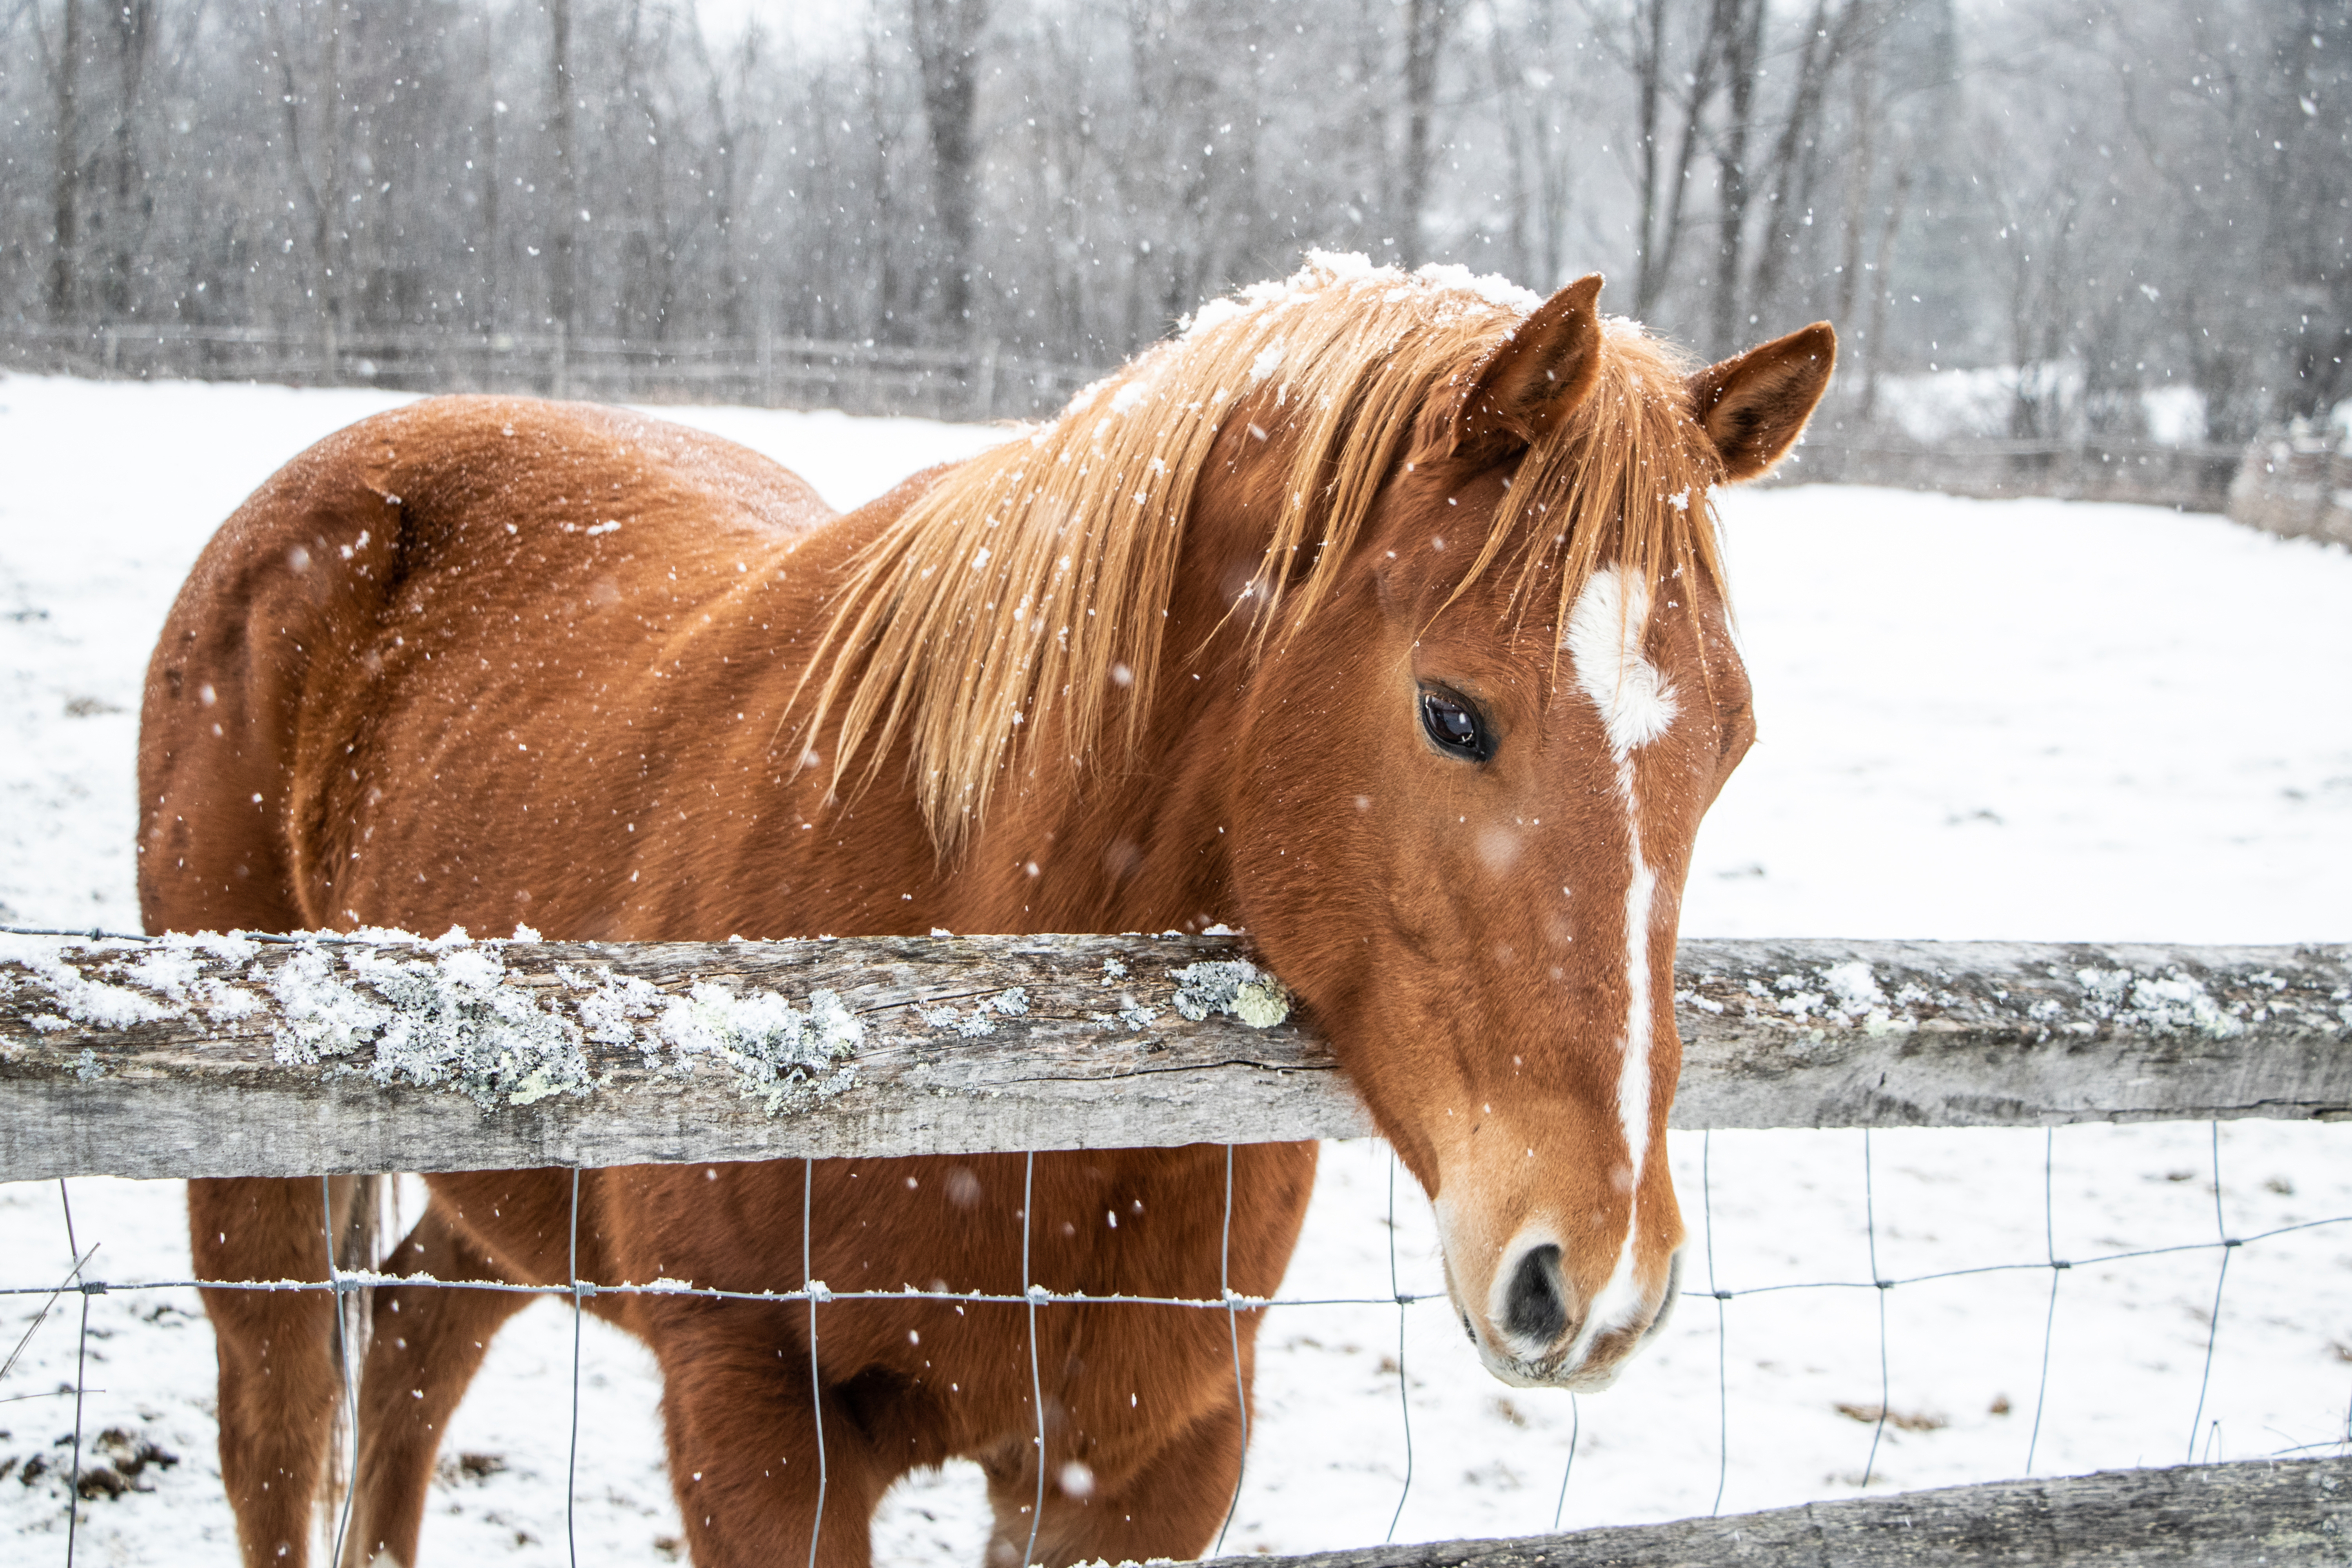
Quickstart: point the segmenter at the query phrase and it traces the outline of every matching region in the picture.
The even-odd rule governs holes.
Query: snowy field
[[[1482,1373],[1440,1304],[1276,1309],[1266,1321],[1253,1453],[1227,1551],[1304,1552],[1407,1540],[1668,1519],[1820,1498],[1897,1489],[2023,1475],[2102,1467],[2344,1450],[2352,1400],[2352,1224],[2314,1226],[2231,1252],[2215,1322],[2218,1248],[1867,1288],[1866,1280],[2177,1247],[2352,1214],[2352,1129],[2239,1122],[2059,1131],[1859,1133],[1675,1134],[1671,1152],[1694,1236],[1712,1235],[1689,1279],[1739,1294],[1693,1300],[1612,1393],[1590,1398],[1506,1389]],[[2352,940],[2352,554],[2154,510],[1811,487],[1732,496],[1723,509],[1763,736],[1703,831],[1683,928],[1691,934],[2284,942]],[[171,595],[210,531],[252,486],[307,442],[399,398],[361,391],[93,384],[0,377],[0,921],[134,929],[132,760],[142,666]],[[232,1563],[235,1540],[213,1456],[212,1345],[194,1292],[164,1289],[89,1299],[84,1439],[131,1488],[82,1505],[81,1563]],[[509,1324],[451,1431],[424,1540],[430,1561],[562,1562],[569,1316],[548,1302]],[[673,1562],[679,1529],[662,1469],[650,1359],[594,1321],[585,1326],[577,1524],[583,1563]],[[0,1385],[0,1557],[60,1563],[81,1298],[0,1297],[0,1355],[28,1335]],[[1381,1298],[1440,1289],[1429,1207],[1391,1162],[1371,1142],[1330,1147],[1288,1292]],[[64,1204],[99,1279],[181,1279],[189,1268],[173,1183],[0,1184],[0,1287],[53,1283],[68,1267]],[[730,409],[662,409],[778,457],[842,505],[995,438],[970,426]],[[877,1536],[887,1563],[977,1562],[985,1530],[978,1472],[961,1467],[894,1492]],[[1872,1460],[1883,1312],[1891,1420]]]

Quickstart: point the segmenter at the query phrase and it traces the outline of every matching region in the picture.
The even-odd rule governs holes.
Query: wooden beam
[[[656,944],[173,942],[151,944],[0,936],[0,1177],[277,1174],[1080,1148],[1350,1136],[1372,1131],[1328,1049],[1233,937],[1077,935]],[[2085,1121],[2352,1116],[2352,950],[1824,942],[1686,942],[1679,952],[1677,1005],[1686,1053],[1674,1123],[1685,1127],[2036,1125]]]
[[[1677,1018],[1687,1053],[1673,1124],[1689,1128],[2009,1126],[2151,1120],[2336,1119],[2352,1116],[2352,945],[2238,947],[1993,942],[1685,941],[1677,954]]]
[[[2210,1568],[2338,1564],[2352,1561],[2352,1458],[2282,1462],[2248,1462],[2113,1471],[2058,1479],[2013,1481],[1810,1504],[1780,1510],[1649,1526],[1595,1529],[1551,1536],[1393,1546],[1301,1556],[1226,1558],[1220,1563],[1254,1568],[1714,1568],[1766,1563],[1783,1568],[1976,1568],[1991,1563],[2031,1568]]]

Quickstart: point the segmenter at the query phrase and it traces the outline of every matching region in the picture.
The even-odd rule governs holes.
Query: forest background
[[[109,333],[234,331],[338,380],[339,346],[389,336],[451,344],[553,340],[674,351],[800,340],[996,354],[1085,376],[1111,365],[1229,286],[1290,272],[1310,245],[1398,262],[1456,261],[1547,290],[1591,268],[1610,275],[1606,302],[1714,356],[1815,318],[1836,321],[1846,347],[1845,414],[1867,425],[1886,376],[1997,368],[2003,436],[2138,439],[2161,392],[2189,415],[2174,437],[2229,444],[2352,395],[2352,0],[833,0],[783,6],[673,0],[0,0],[0,343],[54,345]]]

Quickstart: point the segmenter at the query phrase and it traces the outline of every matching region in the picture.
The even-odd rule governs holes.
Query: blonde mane
[[[1410,273],[1318,252],[1297,275],[1206,306],[1184,331],[1076,395],[1056,421],[966,462],[931,486],[852,561],[828,625],[794,693],[819,683],[798,749],[804,762],[839,706],[830,788],[871,784],[903,731],[909,732],[915,787],[936,846],[950,853],[980,825],[1001,777],[1060,720],[1055,748],[1078,764],[1096,754],[1115,688],[1126,694],[1122,744],[1136,745],[1162,661],[1165,622],[1196,483],[1221,428],[1240,413],[1289,450],[1286,500],[1247,591],[1255,648],[1309,617],[1327,597],[1382,486],[1441,426],[1479,365],[1540,300],[1455,266]],[[1599,380],[1576,412],[1522,458],[1456,596],[1518,541],[1514,604],[1546,569],[1559,574],[1557,625],[1590,572],[1612,560],[1647,581],[1689,567],[1721,581],[1707,494],[1720,469],[1691,417],[1684,364],[1631,322],[1605,322]],[[1312,562],[1302,578],[1286,566],[1304,549]]]

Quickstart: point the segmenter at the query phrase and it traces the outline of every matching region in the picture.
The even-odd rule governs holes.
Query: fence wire
[[[1874,1473],[1877,1453],[1884,1436],[1889,1409],[1890,1385],[1887,1344],[1887,1294],[1893,1284],[1880,1273],[1877,1256],[1874,1173],[1870,1130],[1863,1130],[1864,1183],[1866,1237],[1872,1282],[1876,1291],[1880,1400],[1869,1453],[1863,1473],[1863,1486],[1866,1489]]]
[[[1234,1145],[1224,1145],[1224,1188],[1221,1235],[1220,1292],[1226,1303],[1240,1428],[1241,1449],[1233,1494],[1213,1551],[1220,1554],[1240,1500],[1248,1452],[1249,1415],[1249,1393],[1243,1375],[1238,1339],[1238,1311],[1230,1282],[1230,1247],[1232,1223]]]
[[[75,1557],[79,1516],[79,1488],[82,1472],[80,1463],[87,1362],[89,1304],[91,1293],[85,1281],[79,1304],[79,1328],[78,1336],[71,1455],[67,1500],[68,1524],[67,1563],[70,1568]],[[61,1178],[58,1184],[69,1256],[79,1257],[67,1182]]]
[[[1408,1365],[1406,1355],[1407,1308],[1418,1297],[1409,1297],[1401,1289],[1398,1271],[1395,1186],[1399,1162],[1392,1150],[1388,1162],[1387,1247],[1392,1295],[1398,1310],[1398,1346],[1396,1361],[1405,1458],[1403,1484],[1383,1542],[1392,1542],[1406,1502],[1411,1494],[1414,1470]]]
[[[2057,1258],[2054,1237],[2054,1204],[2053,1195],[2055,1128],[2045,1129],[2043,1208],[2046,1260],[2051,1272],[2050,1291],[2036,1389],[2034,1411],[2023,1471],[2027,1477],[2032,1475],[2046,1398],[2059,1284],[2071,1264]]]
[[[71,1267],[55,1284],[0,1286],[0,1297],[47,1297],[0,1372],[5,1377],[65,1293],[79,1295],[66,1563],[74,1563],[85,1477],[81,1465],[90,1299],[99,1295],[183,1289],[326,1292],[334,1309],[345,1455],[330,1562],[340,1562],[351,1526],[360,1464],[359,1363],[365,1351],[345,1319],[373,1287],[435,1288],[570,1298],[573,1311],[565,1521],[567,1560],[576,1568],[582,1336],[585,1302],[600,1295],[688,1296],[712,1300],[805,1306],[818,1479],[807,1561],[817,1562],[830,1488],[817,1308],[865,1301],[934,1300],[943,1305],[1023,1305],[1026,1313],[1035,1466],[1024,1565],[1035,1562],[1050,1457],[1037,1341],[1039,1308],[1123,1305],[1219,1311],[1227,1315],[1244,1462],[1249,1437],[1248,1391],[1239,1345],[1239,1314],[1281,1308],[1394,1307],[1398,1324],[1396,1368],[1405,1464],[1385,1539],[1394,1541],[1415,1484],[1412,1391],[1406,1357],[1409,1309],[1444,1294],[1404,1290],[1398,1256],[1395,1155],[1390,1152],[1387,1177],[1389,1295],[1245,1295],[1231,1289],[1230,1257],[1233,1159],[1227,1145],[1218,1297],[1127,1296],[1048,1290],[1032,1278],[1030,1250],[1034,1152],[1024,1161],[1021,1293],[932,1289],[835,1290],[812,1275],[814,1160],[803,1160],[803,1283],[795,1291],[744,1291],[678,1282],[604,1284],[581,1278],[578,1247],[580,1171],[572,1172],[568,1281],[546,1284],[440,1279],[343,1267],[331,1179],[320,1182],[325,1279],[248,1281],[161,1279],[113,1283],[87,1277],[98,1247],[80,1248],[67,1182],[58,1184]],[[1705,1287],[1681,1292],[1715,1304],[1717,1334],[1717,1474],[1711,1511],[1719,1512],[1732,1467],[1727,1348],[1731,1302],[1794,1291],[1873,1290],[1877,1305],[1879,1399],[1862,1480],[1869,1484],[1892,1410],[1893,1364],[1887,1329],[1887,1298],[1898,1289],[1972,1277],[2046,1270],[2051,1278],[2024,1475],[2034,1470],[2045,1426],[2059,1285],[2072,1269],[2210,1250],[2220,1256],[2186,1459],[2211,1457],[2220,1422],[2205,1426],[2231,1257],[2242,1247],[2298,1232],[2352,1224],[2352,1215],[2329,1215],[2233,1237],[2228,1227],[2218,1121],[2208,1130],[2216,1230],[2212,1239],[2060,1258],[2055,1241],[2054,1129],[2045,1131],[2042,1192],[2043,1258],[1889,1276],[1880,1267],[1875,1162],[1868,1131],[1863,1136],[1864,1228],[1868,1277],[1772,1283],[1741,1289],[1724,1287],[1716,1270],[1711,1134],[1702,1134],[1699,1164]],[[1570,1434],[1551,1522],[1558,1530],[1571,1485],[1580,1437],[1580,1408],[1571,1394]],[[2352,1408],[2347,1408],[2344,1437],[2278,1450],[2280,1456],[2352,1445]],[[1238,1512],[1243,1478],[1240,1467],[1218,1539],[1220,1548]]]
[[[580,1168],[574,1167],[572,1173],[567,1266],[573,1294],[572,1378],[566,1475],[565,1515],[568,1563],[577,1568],[576,1516],[582,1342],[583,1324],[583,1287],[578,1267],[578,1247]]]
[[[355,1294],[348,1296],[338,1260],[338,1228],[332,1199],[332,1177],[320,1176],[321,1230],[334,1323],[338,1379],[347,1426],[344,1458],[350,1473],[337,1478],[341,1494],[329,1563],[339,1566],[343,1561],[343,1547],[348,1532],[359,1474],[359,1437],[354,1358],[349,1322],[352,1302],[366,1298]],[[355,1192],[354,1202],[362,1195]]]

